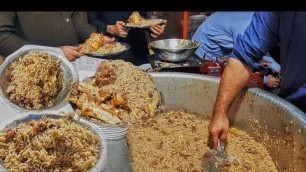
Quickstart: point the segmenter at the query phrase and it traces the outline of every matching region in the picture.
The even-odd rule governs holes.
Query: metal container
[[[306,168],[306,114],[287,101],[273,94],[258,88],[250,88],[242,91],[235,99],[230,110],[230,125],[242,130],[246,132],[257,140],[265,145],[280,171],[290,171],[303,172]],[[163,99],[162,100],[165,106],[166,110],[185,110],[189,112],[205,115],[212,115],[213,106],[216,98],[219,83],[219,79],[215,77],[201,75],[197,74],[177,73],[152,73],[157,89],[161,91]]]
[[[42,113],[48,111],[54,111],[66,106],[68,103],[67,97],[68,97],[72,83],[77,82],[78,80],[78,75],[76,70],[73,64],[66,59],[65,56],[58,51],[54,50],[57,48],[52,48],[41,46],[28,46],[29,48],[25,47],[18,50],[6,58],[6,59],[0,68],[0,99],[5,105],[9,107],[13,110],[19,113]],[[27,109],[27,108],[19,106],[15,103],[11,101],[5,91],[7,87],[9,79],[8,70],[7,70],[11,63],[15,61],[19,58],[31,51],[42,51],[48,53],[53,57],[61,60],[61,67],[63,71],[64,82],[63,83],[63,89],[59,93],[57,97],[54,101],[52,106],[43,108],[36,110]]]
[[[92,125],[86,121],[81,119],[77,119],[75,118],[71,120],[74,121],[72,122],[79,124],[84,127],[90,130],[100,138],[100,150],[99,159],[96,165],[89,170],[89,172],[93,172],[102,171],[102,169],[106,166],[107,154],[107,145],[105,140],[103,136],[96,127]],[[57,119],[57,118],[64,117],[60,114],[61,115],[53,114],[29,114],[27,115],[17,116],[6,120],[0,124],[0,131],[5,131],[10,128],[17,127],[18,124],[28,122],[32,120],[38,120],[44,116]],[[5,172],[7,171],[5,167],[4,166],[3,161],[0,157],[0,172]]]
[[[154,52],[156,54],[162,59],[166,61],[173,62],[178,62],[186,60],[188,57],[193,56],[194,53],[199,46],[200,45],[198,42],[184,39],[162,39],[164,40],[159,40],[151,42],[149,45]]]

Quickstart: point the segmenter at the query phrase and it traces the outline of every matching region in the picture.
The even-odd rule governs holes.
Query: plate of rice
[[[70,91],[71,83],[78,81],[78,75],[73,65],[60,52],[45,48],[31,48],[17,51],[8,57],[0,68],[0,99],[5,105],[10,107],[14,111],[23,113],[32,112],[41,112],[47,110],[57,110],[67,105],[68,105],[67,97]]]
[[[7,120],[0,124],[0,170],[9,171],[88,171],[92,172],[97,171],[101,171],[105,165],[107,150],[106,144],[102,136],[96,128],[85,121],[81,120],[76,120],[73,113],[61,114],[33,114],[25,115]]]

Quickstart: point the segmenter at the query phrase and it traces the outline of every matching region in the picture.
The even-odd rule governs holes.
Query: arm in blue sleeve
[[[265,85],[267,85],[268,81],[268,77],[266,76],[264,76],[263,83]]]
[[[268,61],[266,62],[270,62],[270,65],[268,65],[268,69],[269,68],[273,71],[280,71],[280,67],[281,68],[279,64],[271,57],[270,53],[267,53],[264,57],[263,55],[263,60]]]
[[[250,24],[243,35],[244,36],[238,35],[237,41],[231,54],[231,56],[245,63],[254,68],[260,69],[263,66],[259,62],[262,58],[276,43],[278,39],[279,17],[279,12],[256,12],[254,15]]]
[[[94,26],[98,29],[98,32],[103,32],[101,33],[106,34],[107,30],[106,32],[107,28],[107,24],[102,22],[98,20],[98,12],[94,11],[90,12],[87,12],[88,22]]]

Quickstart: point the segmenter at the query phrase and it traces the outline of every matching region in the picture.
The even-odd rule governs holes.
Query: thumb
[[[126,25],[125,24],[123,21],[117,21],[116,24],[122,25]]]
[[[81,47],[79,46],[69,46],[69,48],[70,48],[77,51],[80,50]]]
[[[213,145],[213,148],[216,149],[217,149],[218,144],[218,140],[219,136],[218,133],[211,133],[211,137]]]
[[[110,38],[106,36],[104,36],[104,39],[106,43],[114,42],[115,38]]]

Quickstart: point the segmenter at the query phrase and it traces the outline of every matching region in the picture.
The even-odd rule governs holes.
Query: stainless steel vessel
[[[72,123],[73,122],[80,125],[85,128],[86,128],[95,134],[100,138],[100,146],[99,144],[100,149],[99,158],[96,164],[92,168],[87,171],[89,172],[93,172],[102,171],[106,164],[107,158],[107,146],[106,141],[103,136],[95,126],[85,120],[81,119],[78,119],[74,117],[74,119],[72,119]],[[18,116],[8,119],[0,124],[0,131],[5,131],[8,129],[16,127],[21,123],[26,123],[32,120],[38,120],[42,118],[44,116],[46,116],[50,118],[57,119],[63,117],[64,117],[65,113],[59,114],[30,114]],[[6,172],[9,171],[5,168],[3,160],[0,157],[0,172]]]
[[[159,40],[151,42],[149,45],[154,52],[156,54],[162,59],[166,61],[173,62],[177,62],[186,60],[188,57],[193,56],[194,53],[199,46],[200,45],[198,42],[189,40],[181,39],[162,39],[164,40]]]
[[[13,110],[19,113],[43,113],[47,111],[54,111],[62,108],[68,105],[67,97],[69,96],[70,88],[73,83],[78,81],[78,74],[75,68],[72,63],[67,60],[63,54],[56,50],[56,48],[52,48],[40,46],[26,46],[18,50],[6,58],[6,59],[0,68],[0,99],[5,105],[9,107]],[[22,107],[10,100],[8,96],[5,92],[8,85],[9,77],[8,73],[10,72],[9,69],[10,64],[15,61],[32,51],[36,51],[45,52],[49,54],[54,58],[61,60],[61,67],[63,71],[63,75],[64,79],[63,84],[63,89],[59,93],[52,106],[50,107],[46,107],[36,110],[32,109],[28,109],[24,107]]]
[[[258,88],[251,88],[245,90],[237,96],[230,110],[230,119],[231,125],[246,132],[258,141],[264,143],[280,171],[295,171],[300,172],[305,171],[306,167],[306,114],[285,100],[273,94]],[[200,114],[211,115],[219,84],[219,79],[212,77],[197,74],[177,73],[152,73],[157,88],[161,91],[164,105],[166,109],[183,109],[189,112]]]

